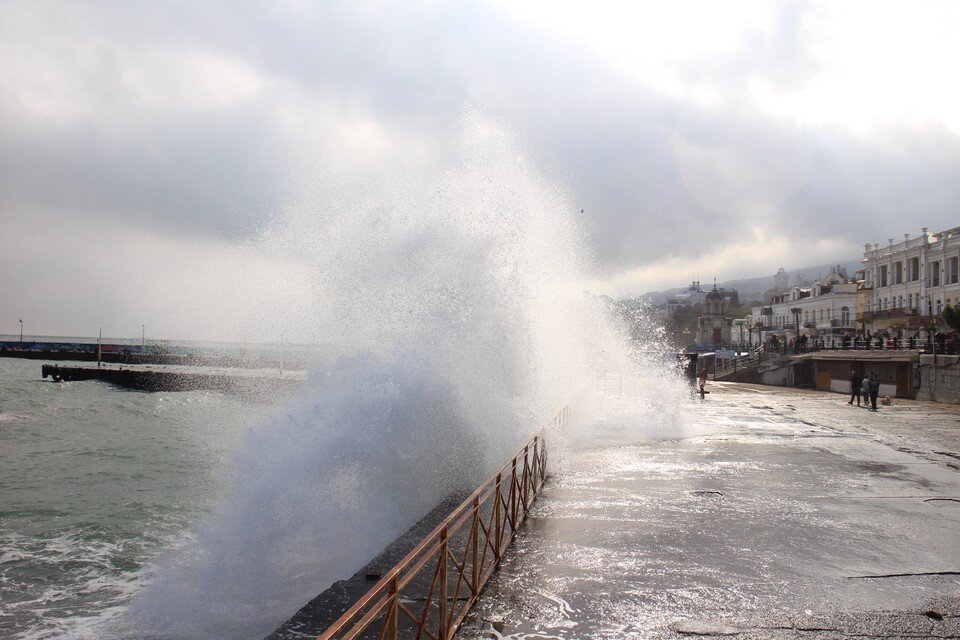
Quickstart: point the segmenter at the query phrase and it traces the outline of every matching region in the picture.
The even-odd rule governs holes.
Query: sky
[[[864,244],[960,226],[960,92],[954,64],[960,57],[960,5],[953,2],[714,2],[416,1],[396,2],[60,2],[0,0],[0,333],[17,333],[21,317],[30,334],[137,336],[142,331],[170,338],[239,339],[237,326],[205,331],[211,313],[228,313],[240,275],[265,297],[291,258],[262,251],[262,231],[292,210],[327,208],[368,195],[411,165],[439,172],[460,162],[465,112],[494,124],[578,222],[590,260],[579,287],[618,296],[683,285],[696,276],[705,281],[768,275],[785,268],[859,258]]]

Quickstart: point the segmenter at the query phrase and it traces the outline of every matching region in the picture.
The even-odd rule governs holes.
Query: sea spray
[[[453,490],[469,488],[503,461],[559,408],[607,367],[632,375],[624,334],[607,321],[606,309],[576,289],[586,267],[571,204],[530,168],[503,132],[474,115],[468,115],[459,169],[444,174],[410,167],[350,202],[331,205],[330,199],[315,195],[279,214],[258,240],[259,251],[290,267],[276,274],[277,296],[262,291],[260,308],[251,311],[261,332],[271,325],[303,341],[334,343],[344,356],[334,366],[315,369],[297,399],[278,408],[270,419],[253,424],[233,458],[227,500],[196,529],[193,541],[162,559],[144,593],[132,607],[132,619],[141,632],[176,638],[262,637],[336,579],[347,577]]]

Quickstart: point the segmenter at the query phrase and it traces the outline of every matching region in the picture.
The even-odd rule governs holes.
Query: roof
[[[723,299],[722,295],[715,287],[711,292],[707,294],[705,299],[710,300],[718,299],[722,300]]]

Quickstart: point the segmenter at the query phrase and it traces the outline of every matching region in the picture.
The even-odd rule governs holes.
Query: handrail
[[[332,625],[318,636],[317,640],[347,640],[359,637],[396,640],[399,633],[417,639],[450,640],[495,570],[546,479],[545,425],[524,445],[515,456],[475,490],[428,535]],[[548,425],[561,426],[569,418],[568,404],[555,414]],[[421,611],[410,610],[419,606],[419,600],[423,601]]]

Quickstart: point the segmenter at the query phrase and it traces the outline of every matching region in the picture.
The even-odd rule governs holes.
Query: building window
[[[879,282],[879,286],[884,287],[888,285],[888,269],[887,265],[881,265],[880,268]]]
[[[943,300],[939,299],[937,301],[937,313],[938,315],[942,313],[943,304]]]
[[[930,266],[930,286],[940,286],[941,282],[940,273],[940,261],[933,261]]]
[[[949,259],[949,283],[954,284],[959,282],[960,280],[960,259],[958,257],[953,257]]]
[[[841,308],[841,325],[846,326],[850,324],[850,314],[849,309],[846,305]]]
[[[908,280],[913,281],[919,280],[920,276],[920,266],[919,257],[913,257],[908,262]]]
[[[893,278],[894,284],[901,284],[903,281],[903,262],[896,262],[893,266]]]

